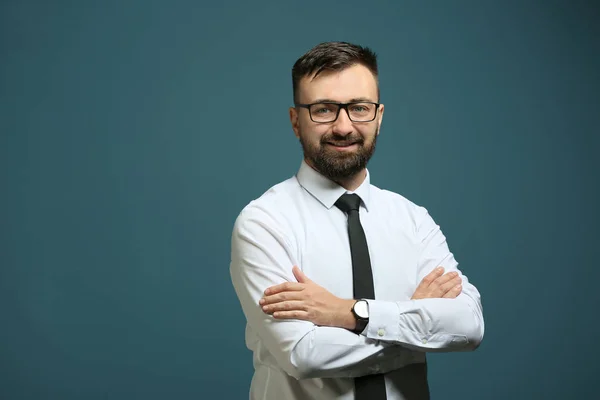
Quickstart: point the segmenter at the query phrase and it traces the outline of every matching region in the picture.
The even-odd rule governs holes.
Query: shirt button
[[[426,344],[428,342],[427,339],[423,338],[422,341],[423,344]]]
[[[379,329],[377,332],[378,336],[383,337],[385,334],[385,330],[383,329]]]

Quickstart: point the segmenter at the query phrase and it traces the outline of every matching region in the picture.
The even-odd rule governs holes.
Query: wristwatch
[[[369,321],[369,313],[368,302],[364,299],[360,299],[355,302],[351,310],[356,320],[356,325],[355,332],[360,333],[364,330],[367,325]]]

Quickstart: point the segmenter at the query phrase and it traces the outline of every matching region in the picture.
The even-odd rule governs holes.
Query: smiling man
[[[320,43],[296,61],[292,70],[294,103],[289,112],[292,127],[303,148],[304,158],[296,175],[274,186],[243,209],[234,224],[230,270],[232,282],[247,320],[246,344],[254,354],[254,373],[250,390],[250,399],[349,399],[429,399],[426,352],[474,351],[483,339],[484,325],[479,292],[460,271],[440,229],[425,209],[399,195],[371,185],[367,164],[374,152],[384,112],[384,105],[380,103],[376,55],[368,48],[342,42]]]

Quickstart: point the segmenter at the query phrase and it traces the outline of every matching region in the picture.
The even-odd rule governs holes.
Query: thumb
[[[296,266],[294,266],[292,270],[294,275],[299,283],[310,283],[311,281],[303,272],[301,269]]]

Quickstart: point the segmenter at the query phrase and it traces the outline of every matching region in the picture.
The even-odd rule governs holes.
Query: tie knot
[[[336,201],[335,205],[341,210],[346,213],[348,213],[353,210],[359,211],[361,201],[360,197],[356,194],[344,194]]]

